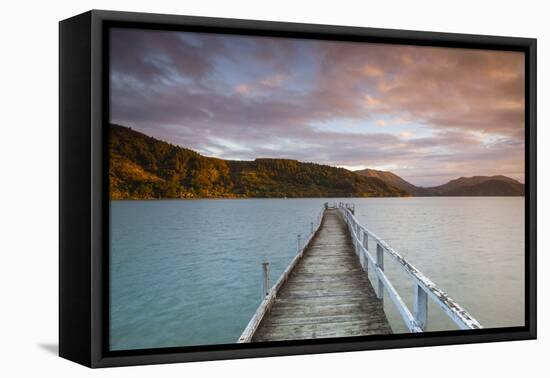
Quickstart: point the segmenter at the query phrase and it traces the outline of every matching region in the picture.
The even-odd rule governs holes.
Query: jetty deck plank
[[[270,310],[262,320],[253,337],[253,342],[357,336],[392,333],[381,302],[376,295],[354,252],[352,242],[346,225],[339,211],[335,209],[327,209],[321,227],[278,294]]]

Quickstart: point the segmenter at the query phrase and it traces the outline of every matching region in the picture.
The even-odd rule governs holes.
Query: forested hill
[[[419,188],[405,180],[399,176],[391,172],[387,171],[383,171],[366,168],[368,169],[356,170],[355,173],[368,177],[376,177],[387,183],[391,184],[391,185],[406,191],[416,196],[420,188]]]
[[[376,177],[366,177],[345,169],[287,159],[257,159],[253,161],[232,161],[206,157],[194,151],[169,144],[123,126],[110,125],[110,194],[112,199],[192,198],[317,197],[374,197],[407,196],[407,192],[383,181]]]
[[[419,195],[444,196],[524,196],[525,189],[525,185],[514,179],[501,175],[494,176],[484,176],[462,177],[452,180],[445,184],[440,186],[428,188],[422,188],[425,190]]]

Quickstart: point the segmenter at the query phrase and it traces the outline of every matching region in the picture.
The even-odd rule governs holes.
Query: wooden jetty
[[[446,315],[462,329],[482,328],[480,324],[445,293],[382,240],[360,224],[355,217],[353,204],[340,204],[330,206],[326,203],[316,223],[312,223],[311,233],[303,245],[299,245],[297,254],[273,287],[269,287],[268,264],[264,263],[264,289],[265,297],[239,339],[239,343],[376,335],[393,333],[384,312],[383,301],[385,292],[393,302],[410,332],[423,332],[426,328],[428,316],[427,299],[432,299]],[[390,255],[414,281],[414,308],[411,312],[384,273],[384,255]],[[369,253],[369,238],[376,244],[376,255]],[[374,288],[368,276],[369,264],[374,272]]]

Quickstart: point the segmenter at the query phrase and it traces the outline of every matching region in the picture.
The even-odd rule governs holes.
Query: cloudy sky
[[[511,52],[255,37],[125,29],[112,29],[111,34],[111,121],[128,126],[162,140],[195,150],[205,155],[238,160],[252,160],[258,157],[283,157],[354,169],[371,168],[389,170],[417,185],[427,186],[438,185],[460,176],[504,174],[524,182],[524,59],[521,53]]]

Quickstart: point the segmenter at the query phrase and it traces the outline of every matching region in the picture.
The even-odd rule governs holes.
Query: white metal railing
[[[315,236],[322,222],[325,210],[331,207],[336,208],[336,204],[330,206],[326,202],[323,208],[316,218],[315,222],[310,222],[310,233],[302,245],[302,239],[300,234],[297,235],[297,253],[283,272],[275,284],[269,289],[269,262],[262,263],[262,270],[263,274],[262,281],[262,291],[263,299],[256,311],[236,343],[247,343],[251,341],[262,320],[271,308],[276,298],[279,291],[288,279],[292,271],[302,258],[305,251]]]
[[[482,328],[481,324],[423,274],[392,248],[383,240],[360,224],[355,216],[355,205],[339,203],[338,207],[350,231],[356,253],[364,270],[368,275],[368,264],[371,263],[377,279],[376,296],[383,301],[385,289],[398,311],[410,332],[422,332],[426,329],[428,316],[428,298],[434,301],[444,313],[448,317],[462,329],[478,329]],[[414,283],[414,299],[413,312],[411,312],[388,278],[384,271],[384,257],[385,253],[393,258],[398,264],[412,279]],[[369,252],[368,241],[370,237],[376,244],[376,258]]]

